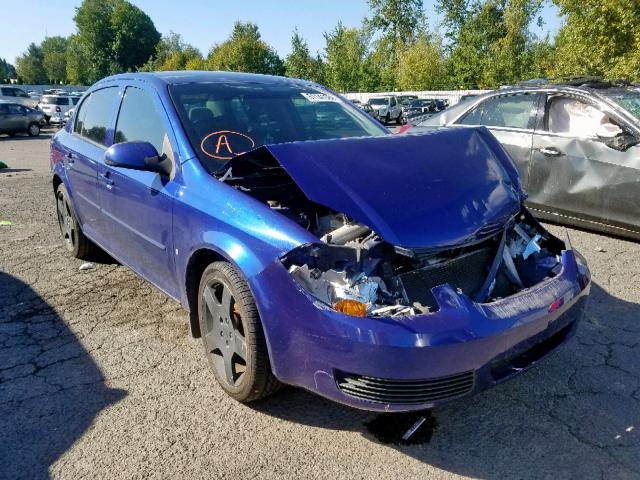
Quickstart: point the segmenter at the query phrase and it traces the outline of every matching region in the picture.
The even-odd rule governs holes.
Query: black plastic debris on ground
[[[437,421],[430,411],[421,411],[421,412],[381,414],[365,424],[366,428],[371,435],[380,442],[384,444],[412,445],[428,443],[431,439],[434,431],[437,427]],[[425,417],[425,420],[406,441],[403,437],[416,423],[420,421],[421,417]]]

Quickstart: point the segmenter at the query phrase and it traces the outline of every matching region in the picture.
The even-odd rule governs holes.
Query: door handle
[[[562,152],[553,147],[544,147],[539,149],[540,153],[541,153],[546,156],[552,157],[556,157],[564,155]]]
[[[103,172],[100,174],[105,184],[107,189],[111,190],[113,188],[114,182],[112,178],[111,180],[111,176],[109,171],[105,171],[107,172]]]

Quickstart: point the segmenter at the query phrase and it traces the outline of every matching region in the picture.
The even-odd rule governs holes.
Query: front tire
[[[277,390],[280,384],[272,372],[261,323],[255,302],[247,284],[234,267],[226,262],[214,262],[205,269],[200,282],[198,294],[198,316],[204,349],[211,368],[218,383],[227,394],[238,401],[245,403],[264,398]]]
[[[385,125],[389,125],[390,123],[390,113],[387,113],[385,117],[384,123]]]
[[[69,200],[69,196],[64,184],[60,184],[55,191],[58,222],[66,249],[71,253],[73,257],[80,259],[86,259],[95,253],[96,248],[95,244],[86,237],[81,230],[74,211]]]

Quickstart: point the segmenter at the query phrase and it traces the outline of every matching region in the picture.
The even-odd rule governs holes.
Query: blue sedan
[[[51,148],[52,177],[60,229],[71,256],[90,258],[99,247],[188,309],[192,335],[202,338],[205,354],[218,384],[232,397],[245,403],[267,396],[284,383],[299,386],[353,407],[382,411],[418,410],[475,393],[521,373],[572,335],[581,316],[591,281],[586,262],[571,245],[547,232],[523,207],[524,195],[514,163],[485,128],[461,128],[411,136],[395,136],[334,92],[314,83],[280,77],[216,72],[168,72],[118,75],[101,80],[87,91],[67,125],[55,135]]]

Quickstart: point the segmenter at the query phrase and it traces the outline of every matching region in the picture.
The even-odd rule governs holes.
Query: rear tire
[[[204,349],[211,368],[218,383],[227,394],[236,400],[245,403],[257,400],[272,394],[279,388],[280,384],[272,372],[265,340],[256,304],[247,284],[234,267],[226,262],[214,262],[205,269],[200,282],[198,293],[198,316]]]
[[[34,137],[39,135],[40,133],[40,126],[36,122],[29,124],[27,132],[29,136]]]
[[[69,196],[64,184],[60,184],[57,188],[55,193],[56,199],[56,206],[58,222],[63,239],[67,250],[71,253],[73,257],[80,259],[86,259],[94,254],[97,249],[96,245],[85,236],[81,230],[77,218],[69,200]]]

